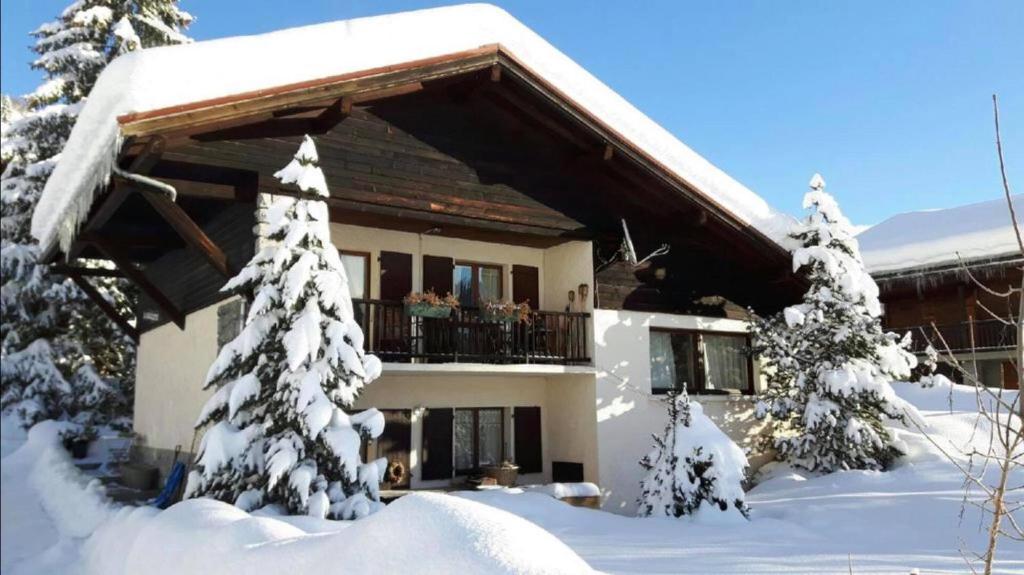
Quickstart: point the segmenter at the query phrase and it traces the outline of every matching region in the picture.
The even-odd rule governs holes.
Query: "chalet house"
[[[942,355],[951,355],[967,369],[972,370],[987,386],[1019,388],[1013,360],[1018,336],[1016,328],[1005,321],[1019,312],[1019,299],[998,296],[992,292],[1004,292],[1011,287],[1020,287],[1024,257],[1018,245],[1005,197],[995,200],[947,209],[905,213],[894,216],[861,233],[858,238],[865,263],[880,289],[886,327],[897,332],[912,331],[915,352],[922,354],[929,343]],[[1013,196],[1019,222],[1024,196]],[[960,374],[946,366],[944,370],[953,378],[962,379]]]
[[[762,382],[748,354],[746,308],[770,313],[796,301],[805,286],[792,272],[784,236],[791,221],[680,142],[563,54],[499,8],[466,5],[339,22],[133,53],[109,65],[90,96],[37,210],[33,230],[57,268],[95,295],[80,259],[108,259],[145,294],[133,318],[113,317],[139,342],[134,424],[141,456],[165,465],[176,446],[194,450],[194,422],[207,395],[200,387],[219,347],[238,331],[244,304],[217,291],[253,254],[267,199],[295,192],[271,176],[291,159],[304,133],[314,137],[329,186],[333,241],[341,251],[368,349],[384,361],[384,375],[367,388],[354,409],[374,406],[386,413],[387,431],[367,450],[390,458],[389,488],[443,488],[475,469],[510,458],[520,465],[522,482],[588,480],[602,486],[606,508],[630,513],[638,492],[639,460],[666,420],[660,394],[687,387],[726,431],[746,444],[755,429],[749,396]],[[426,319],[405,314],[403,296],[428,289],[456,294],[463,307],[449,319]],[[477,306],[488,299],[530,303],[530,322],[488,322]],[[628,256],[650,254],[665,243],[669,252],[638,264]],[[625,249],[623,219],[629,224],[633,249]]]

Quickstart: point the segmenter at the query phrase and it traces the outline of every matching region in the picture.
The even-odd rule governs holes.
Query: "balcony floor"
[[[501,375],[505,374],[547,376],[552,375],[594,375],[598,372],[594,366],[584,365],[535,364],[497,364],[475,363],[410,363],[384,362],[383,367],[384,373],[412,374],[487,375]]]

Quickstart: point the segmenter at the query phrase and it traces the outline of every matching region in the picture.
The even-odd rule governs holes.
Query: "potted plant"
[[[91,442],[97,438],[98,434],[94,427],[87,425],[78,428],[66,430],[60,434],[63,446],[71,455],[75,459],[84,459],[88,454],[88,449]]]
[[[518,476],[519,466],[508,460],[503,460],[499,465],[485,466],[480,470],[483,472],[484,477],[493,478],[498,485],[505,487],[511,487],[515,486]]]
[[[403,300],[406,315],[411,316],[430,318],[446,318],[450,316],[453,309],[458,308],[459,304],[458,300],[450,292],[442,298],[432,291],[428,291],[423,293],[417,292],[412,292],[406,296]]]
[[[499,301],[494,300],[483,302],[481,309],[481,316],[485,321],[502,322],[510,323],[513,322],[519,322],[530,323],[532,311],[527,301],[517,304],[510,301]]]

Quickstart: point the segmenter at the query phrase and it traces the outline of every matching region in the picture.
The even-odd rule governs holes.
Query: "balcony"
[[[946,346],[953,352],[1002,350],[1016,347],[1017,337],[1015,326],[1006,324],[994,319],[987,320],[931,326],[927,325],[896,328],[892,327],[886,328],[900,334],[911,331],[913,338],[912,351],[922,353],[930,342],[937,351],[944,352]]]
[[[456,309],[449,318],[437,319],[408,316],[401,301],[354,299],[353,303],[356,319],[363,328],[367,351],[376,354],[383,362],[522,364],[584,365],[590,363],[587,346],[587,325],[590,313],[534,311],[529,322],[500,322],[484,320],[477,308]]]

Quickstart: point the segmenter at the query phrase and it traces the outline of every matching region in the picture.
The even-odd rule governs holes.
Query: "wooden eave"
[[[777,265],[788,267],[790,259],[786,250],[752,226],[743,222],[724,206],[700,192],[699,188],[669,169],[640,147],[615,130],[527,66],[505,47],[495,44],[470,50],[414,61],[169,107],[122,115],[117,118],[124,136],[138,140],[157,135],[172,141],[176,138],[273,118],[282,109],[319,103],[311,109],[371,101],[420,88],[425,83],[487,70],[493,82],[512,78],[552,104],[573,123],[605,143],[601,150],[604,160],[623,158],[639,166],[698,205],[704,220],[709,212],[733,230],[745,236]]]

